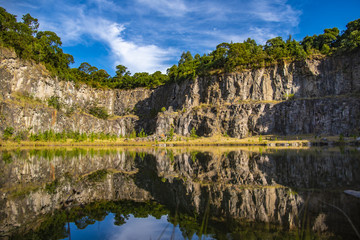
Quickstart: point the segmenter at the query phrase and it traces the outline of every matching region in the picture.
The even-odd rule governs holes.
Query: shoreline
[[[326,136],[320,138],[308,135],[281,136],[269,135],[262,135],[249,137],[240,139],[236,138],[226,137],[218,135],[218,136],[207,137],[189,138],[179,137],[181,138],[174,138],[180,140],[168,140],[164,139],[160,141],[149,140],[147,137],[143,138],[138,137],[133,139],[123,138],[112,140],[76,141],[72,139],[69,139],[61,141],[28,141],[0,140],[0,148],[23,147],[173,147],[210,146],[221,147],[228,146],[251,147],[282,148],[305,148],[327,146],[360,146],[360,139],[352,137]]]

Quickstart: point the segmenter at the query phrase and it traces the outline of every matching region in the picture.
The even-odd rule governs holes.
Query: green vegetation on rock
[[[14,128],[12,127],[7,127],[4,129],[3,136],[3,140],[8,140],[13,136],[14,132]]]
[[[110,116],[109,115],[104,107],[99,106],[95,105],[94,105],[89,108],[89,113],[94,116],[101,119],[106,119]]]
[[[12,141],[28,140],[38,142],[36,141],[53,142],[64,142],[70,139],[74,140],[76,142],[90,141],[92,142],[95,140],[108,140],[115,141],[123,136],[118,136],[114,134],[107,133],[101,132],[95,132],[97,133],[91,132],[89,133],[69,130],[60,132],[56,132],[50,129],[51,130],[40,131],[36,133],[31,133],[28,131],[23,131],[15,132],[11,126],[5,129],[3,136],[3,140],[14,140]],[[12,131],[11,135],[7,132]]]
[[[240,43],[221,43],[211,52],[202,56],[198,54],[194,56],[188,51],[183,53],[178,63],[167,70],[167,74],[162,74],[159,70],[152,74],[144,72],[131,75],[126,66],[120,65],[116,66],[116,75],[112,77],[104,70],[91,65],[87,62],[81,63],[78,68],[70,68],[69,64],[74,63],[74,58],[69,54],[64,53],[61,47],[62,43],[60,37],[56,33],[49,31],[39,31],[38,19],[34,18],[29,14],[23,16],[22,21],[18,21],[15,15],[8,13],[5,9],[0,7],[0,46],[13,48],[18,56],[23,59],[31,59],[38,63],[44,64],[49,71],[60,78],[78,83],[84,83],[97,88],[104,87],[120,89],[130,89],[139,87],[154,88],[168,83],[194,79],[199,76],[203,76],[216,73],[240,71],[246,69],[264,67],[286,60],[301,60],[316,55],[321,55],[325,56],[352,51],[360,47],[360,18],[346,24],[346,30],[341,33],[338,28],[325,29],[323,34],[310,36],[306,36],[302,41],[297,41],[290,36],[285,40],[281,37],[277,37],[267,40],[265,45],[260,45],[250,38]],[[54,103],[48,103],[52,106],[59,107]]]
[[[61,108],[60,97],[57,96],[53,96],[49,98],[48,101],[48,106],[51,106],[58,110],[62,109]]]

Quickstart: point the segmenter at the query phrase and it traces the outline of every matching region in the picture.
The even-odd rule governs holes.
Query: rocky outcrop
[[[232,137],[242,138],[250,135],[269,134],[291,135],[298,134],[323,134],[327,135],[350,134],[358,134],[360,131],[359,121],[360,117],[359,97],[331,97],[333,98],[315,99],[302,99],[277,103],[249,103],[226,105],[202,105],[184,112],[170,112],[158,114],[156,133],[161,134],[165,134],[169,132],[171,128],[175,129],[176,133],[183,135],[189,135],[192,128],[196,129],[197,135],[204,136],[211,136],[217,133],[227,134]]]
[[[102,132],[115,134],[124,136],[129,134],[135,127],[138,117],[132,114],[136,103],[140,100],[148,96],[148,91],[143,89],[139,90],[127,91],[116,91],[108,89],[94,89],[86,85],[69,82],[61,81],[56,78],[52,77],[44,67],[31,61],[26,61],[16,58],[15,53],[5,48],[1,48],[0,55],[1,59],[0,68],[0,83],[1,87],[0,94],[0,113],[1,131],[8,126],[12,127],[17,131],[28,130],[35,133],[51,129],[57,132],[69,130],[83,132]],[[87,113],[87,109],[94,105],[105,108],[109,114],[114,116],[107,120],[99,119]],[[52,97],[58,97],[61,107],[59,111],[51,107],[48,107],[48,100]]]
[[[126,115],[133,111],[136,103],[148,97],[150,90],[138,89],[130,91],[119,91],[108,89],[95,89],[83,84],[61,81],[56,77],[52,77],[43,65],[32,62],[19,59],[16,57],[15,53],[7,49],[1,48],[0,53],[1,62],[0,65],[0,81],[1,87],[0,96],[4,99],[11,99],[14,94],[21,94],[44,102],[53,96],[59,97],[64,112],[68,108],[74,107],[78,109],[86,109],[92,104],[97,104],[105,108],[112,115]]]
[[[19,104],[18,102],[6,100],[0,103],[0,107],[1,121],[4,123],[2,127],[13,126],[16,131],[26,131],[38,133],[38,132],[51,129],[56,132],[63,132],[61,131],[71,132],[69,131],[84,133],[99,132],[116,134],[118,136],[125,136],[130,133],[134,129],[137,116],[114,117],[111,119],[106,120],[97,118],[89,114],[75,112],[70,115],[65,113],[38,103],[32,104]]]
[[[152,95],[151,102],[156,102],[156,99],[164,97],[163,91],[170,95],[160,101],[165,102],[173,109],[179,109],[175,114],[171,112],[158,115],[156,129],[157,134],[165,134],[172,126],[178,134],[187,135],[193,127],[200,136],[209,136],[218,133],[240,138],[254,134],[282,134],[286,135],[299,134],[327,134],[331,135],[344,134],[360,134],[360,107],[359,103],[360,83],[360,50],[346,56],[337,56],[321,59],[310,59],[302,61],[289,63],[285,62],[270,67],[217,76],[199,78],[193,81],[179,84],[174,84],[172,90],[157,89]]]
[[[123,135],[127,134],[134,128],[138,131],[143,128],[149,134],[155,133],[159,135],[166,134],[173,128],[177,134],[188,135],[193,127],[199,136],[210,136],[216,134],[226,134],[230,136],[240,138],[255,134],[327,134],[331,135],[344,134],[360,134],[360,105],[359,101],[360,85],[360,50],[343,55],[324,58],[316,58],[293,62],[284,61],[272,66],[233,73],[201,77],[194,80],[170,84],[153,89],[116,90],[104,89],[94,89],[88,86],[59,80],[50,76],[44,67],[35,63],[18,59],[13,52],[2,48],[0,52],[1,61],[0,66],[1,101],[6,105],[7,101],[14,101],[16,95],[22,95],[42,102],[45,107],[47,100],[54,96],[59,97],[61,104],[61,112],[70,115],[74,110],[83,116],[75,118],[75,122],[83,118],[88,127],[79,128],[80,131],[105,131]],[[47,130],[52,127],[45,123],[48,117],[34,122],[29,114],[23,118],[10,108],[5,107],[1,114],[5,117],[9,112],[15,118],[13,122],[22,123],[27,128]],[[125,117],[126,120],[102,121],[84,115],[88,107],[95,104],[104,107],[110,115]],[[56,122],[54,130],[77,128],[82,124],[74,124],[73,119],[64,117],[62,122]],[[12,122],[8,119],[2,118],[1,126],[7,126]],[[99,124],[105,124],[109,127],[100,128]],[[27,103],[26,108],[32,107]]]

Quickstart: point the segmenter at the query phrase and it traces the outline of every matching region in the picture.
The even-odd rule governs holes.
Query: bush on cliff
[[[10,127],[6,127],[4,130],[2,138],[4,139],[2,140],[8,140],[13,136],[14,132],[14,128]]]
[[[53,96],[49,98],[48,101],[48,106],[54,107],[55,109],[60,110],[61,108],[60,97],[56,96]]]
[[[94,105],[89,108],[89,113],[94,116],[101,119],[106,119],[110,116],[109,115],[104,107],[99,107],[101,106]]]

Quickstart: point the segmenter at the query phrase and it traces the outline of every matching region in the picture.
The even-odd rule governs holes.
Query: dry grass
[[[0,147],[39,147],[43,146],[52,147],[63,146],[78,147],[82,146],[97,147],[95,146],[104,147],[127,146],[161,147],[208,146],[234,146],[255,147],[280,148],[278,147],[287,148],[308,148],[313,143],[322,142],[324,137],[330,142],[339,142],[339,136],[329,136],[317,137],[309,135],[284,136],[268,135],[263,135],[255,136],[239,139],[237,138],[227,137],[220,135],[215,135],[211,137],[202,137],[194,138],[178,136],[174,136],[174,140],[168,141],[165,140],[161,141],[148,141],[142,138],[128,139],[121,138],[116,140],[105,140],[83,141],[79,142],[69,139],[65,141],[60,141],[56,142],[50,141],[49,142],[43,141],[22,141],[18,142],[10,141],[0,141]],[[352,138],[345,138],[343,143],[353,140]]]
[[[315,145],[321,145],[321,143],[329,144],[329,146],[336,145],[346,145],[350,143],[354,145],[355,137],[342,137],[341,141],[339,136],[326,136],[304,135],[281,136],[277,135],[260,135],[243,138],[242,139],[230,137],[218,134],[210,137],[198,137],[196,138],[180,136],[175,134],[172,140],[167,140],[166,136],[162,136],[162,141],[152,141],[145,138],[118,138],[115,140],[101,140],[97,139],[93,141],[88,140],[79,142],[72,139],[68,139],[65,141],[20,141],[16,142],[11,140],[7,141],[0,140],[0,148],[33,147],[138,147],[173,147],[195,147],[199,146],[203,147],[210,146],[214,146],[218,147],[223,146],[227,147],[229,146],[260,149],[258,148],[265,148],[269,149],[273,148],[280,149],[284,148],[301,149],[305,149]],[[263,149],[258,150],[262,151]]]

